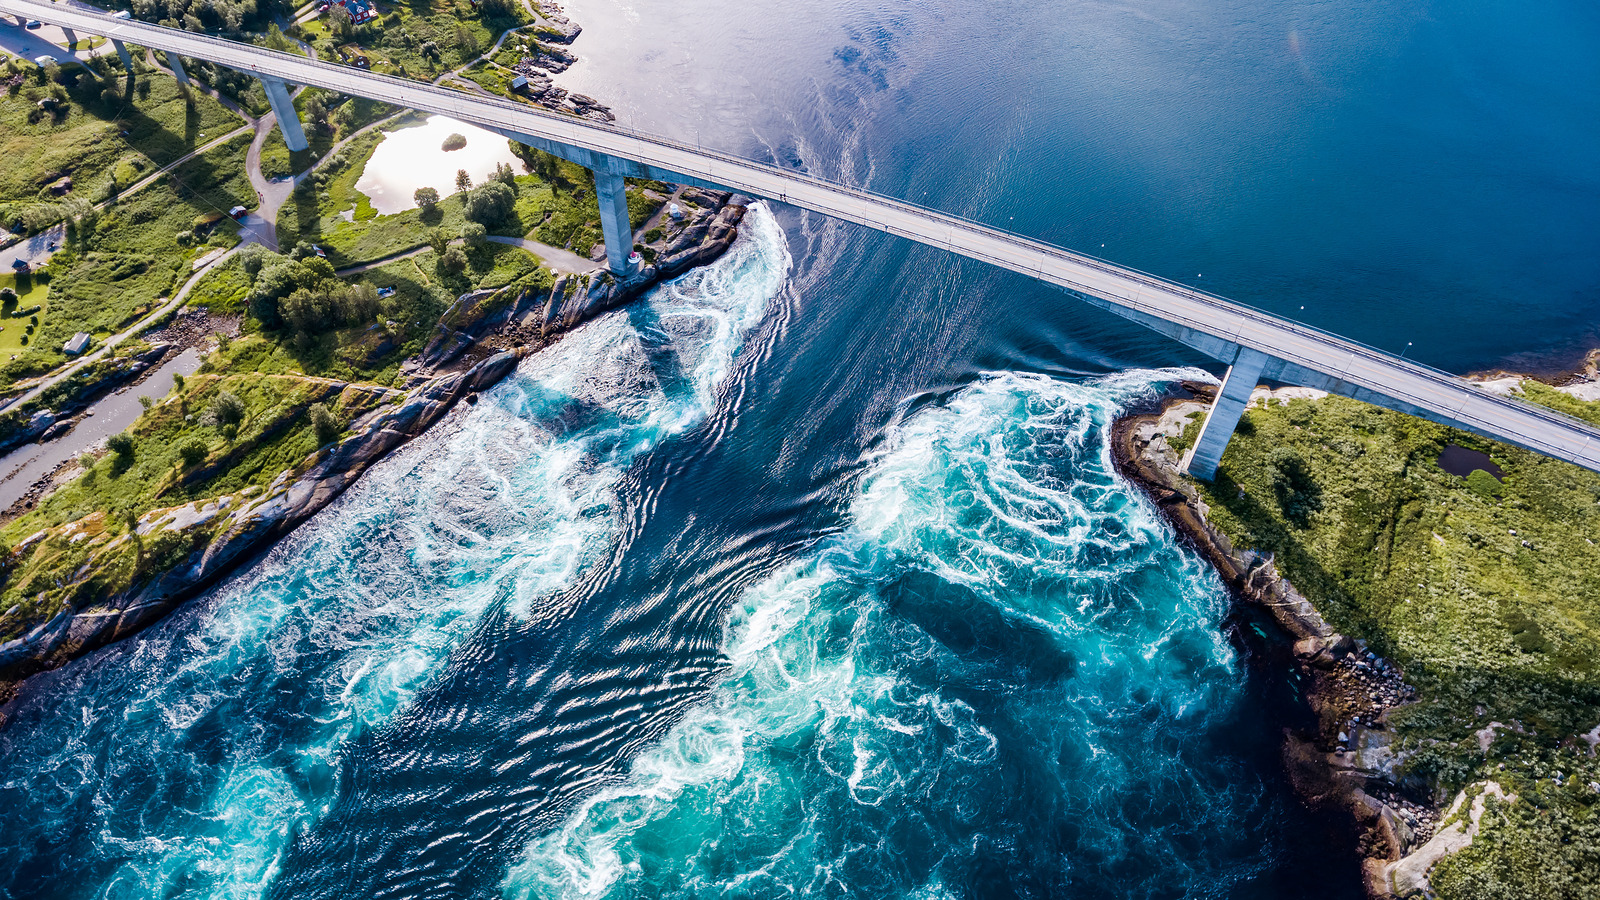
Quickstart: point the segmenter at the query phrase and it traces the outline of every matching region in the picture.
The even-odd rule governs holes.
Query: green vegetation
[[[187,276],[197,255],[235,242],[236,226],[224,213],[231,205],[247,202],[254,196],[242,166],[250,135],[244,134],[176,167],[160,182],[108,205],[103,211],[80,210],[68,231],[67,245],[28,280],[48,286],[45,314],[37,325],[37,334],[13,358],[0,362],[0,385],[43,373],[68,361],[60,346],[78,330],[101,336],[120,330],[151,310]]]
[[[1588,747],[1575,739],[1600,723],[1600,545],[1600,475],[1465,433],[1341,398],[1273,402],[1247,412],[1212,485],[1202,487],[1213,520],[1237,545],[1272,552],[1280,569],[1338,630],[1367,640],[1376,652],[1399,663],[1419,692],[1419,701],[1390,715],[1410,773],[1427,778],[1447,795],[1477,780],[1493,779],[1525,799],[1494,810],[1490,827],[1470,851],[1440,866],[1441,898],[1596,896],[1600,795],[1587,786],[1600,778]],[[1450,442],[1487,453],[1505,473],[1503,482],[1478,469],[1464,479],[1441,471],[1435,461]],[[1557,405],[1593,421],[1600,407],[1530,384],[1529,397]],[[1477,732],[1494,720],[1506,725],[1485,754]]]
[[[396,115],[403,116],[399,121],[420,121],[423,117],[413,114],[405,114],[387,105],[364,98],[353,98],[312,87],[302,92],[294,99],[308,144],[308,150],[291,153],[284,144],[280,130],[275,126],[262,146],[261,161],[263,175],[271,180],[303,172],[330,153],[336,145],[347,140],[368,125]]]
[[[61,76],[62,82],[45,81],[43,70],[27,65],[15,90],[0,98],[0,157],[7,161],[0,169],[0,218],[12,231],[38,231],[64,218],[63,203],[72,197],[98,204],[204,144],[244,124],[208,95],[183,89],[170,78],[136,74],[130,90],[119,77],[110,89],[89,75]],[[0,73],[9,73],[26,64],[7,61]],[[71,178],[70,188],[61,187],[63,178]]]
[[[512,236],[531,235],[535,240],[584,254],[601,239],[598,210],[595,204],[592,175],[587,169],[518,145],[519,153],[535,174],[518,176],[507,165],[484,185],[393,215],[380,216],[354,187],[383,134],[372,131],[354,140],[298,186],[280,212],[277,227],[281,247],[300,241],[320,246],[336,269],[388,258],[423,246],[430,231],[442,231],[451,238],[460,237],[469,221],[484,225],[489,234]],[[660,207],[661,202],[630,190],[630,213],[640,223]]]
[[[483,0],[476,9],[465,0],[419,0],[393,6],[388,14],[366,25],[356,26],[344,15],[330,14],[300,25],[292,32],[313,45],[323,59],[341,60],[340,47],[357,44],[366,54],[372,71],[427,80],[470,62],[492,46],[502,32],[526,24],[528,15],[517,0]]]

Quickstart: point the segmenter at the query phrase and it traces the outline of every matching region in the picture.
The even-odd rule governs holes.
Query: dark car
[[[32,20],[25,23],[25,28],[30,30],[42,28],[42,23],[38,20]]]

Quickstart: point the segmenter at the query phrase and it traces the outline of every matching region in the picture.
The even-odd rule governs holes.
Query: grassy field
[[[1407,768],[1449,794],[1472,782],[1493,778],[1524,799],[1494,814],[1497,823],[1469,852],[1440,866],[1440,896],[1450,898],[1594,896],[1574,891],[1571,873],[1589,873],[1588,890],[1600,882],[1600,795],[1588,786],[1600,776],[1588,747],[1575,738],[1600,724],[1600,499],[1600,475],[1529,452],[1338,397],[1295,401],[1249,410],[1228,449],[1216,482],[1203,488],[1213,522],[1240,545],[1274,553],[1279,567],[1337,629],[1369,641],[1375,652],[1402,665],[1420,700],[1392,715],[1400,745],[1411,752]],[[1503,481],[1481,470],[1465,478],[1445,473],[1436,461],[1450,443],[1487,453],[1504,473]],[[1600,404],[1584,404],[1541,386],[1529,386],[1529,394],[1595,421]],[[1506,725],[1485,754],[1477,733],[1492,721]]]
[[[50,307],[48,301],[48,286],[39,280],[28,276],[0,275],[0,289],[9,288],[18,294],[18,301],[0,310],[0,348],[0,361],[9,361],[11,357],[26,351],[28,345],[24,338],[31,342],[31,336],[26,333],[32,316],[37,316],[42,323],[50,317]],[[37,306],[42,308],[37,312],[18,316],[19,312],[29,310]]]
[[[224,213],[231,205],[249,201],[254,195],[244,171],[244,155],[250,139],[247,133],[181,165],[158,183],[108,206],[90,225],[77,226],[81,241],[59,252],[32,280],[49,286],[46,308],[31,343],[0,364],[0,379],[6,384],[51,370],[67,361],[60,346],[78,330],[102,336],[121,329],[149,310],[188,276],[194,256],[214,246],[228,246],[236,241],[236,227]]]
[[[0,157],[7,161],[0,169],[0,216],[9,226],[25,219],[32,225],[48,224],[61,218],[53,209],[63,198],[50,194],[49,187],[63,177],[71,177],[73,187],[64,198],[81,197],[97,203],[111,194],[113,176],[121,188],[245,123],[211,98],[197,92],[184,92],[170,76],[136,75],[130,92],[123,78],[114,79],[117,88],[108,94],[97,80],[83,74],[69,85],[41,81],[42,70],[32,67],[15,92],[0,98]],[[40,100],[57,104],[54,112],[39,108]]]

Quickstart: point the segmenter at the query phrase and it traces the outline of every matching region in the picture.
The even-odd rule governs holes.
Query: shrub
[[[312,425],[315,431],[319,445],[330,443],[338,437],[344,430],[337,419],[325,404],[319,402],[311,405],[308,409],[308,414]]]
[[[1320,491],[1303,460],[1291,448],[1279,446],[1268,455],[1268,463],[1272,470],[1272,486],[1287,519],[1298,526],[1305,527],[1311,513],[1320,506]]]
[[[458,133],[453,133],[446,137],[441,146],[442,150],[448,152],[458,150],[467,146],[467,139],[462,135]]]
[[[205,444],[198,439],[190,439],[178,447],[178,454],[184,467],[192,467],[204,461],[208,454],[208,450]]]
[[[481,248],[486,242],[487,232],[484,226],[475,222],[470,222],[462,228],[462,237],[467,247],[473,249]]]
[[[460,247],[453,246],[448,248],[445,254],[440,257],[438,264],[439,269],[448,274],[455,275],[462,273],[467,268],[468,262],[466,255]]]
[[[243,401],[236,395],[228,391],[222,391],[213,401],[208,410],[207,417],[210,422],[222,426],[237,426],[244,418],[246,411],[246,407]]]
[[[108,438],[107,445],[108,449],[119,457],[130,460],[135,456],[135,443],[133,437],[126,432],[120,432]]]

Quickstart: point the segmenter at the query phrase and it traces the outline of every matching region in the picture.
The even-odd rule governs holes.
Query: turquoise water
[[[1157,897],[1196,892],[1226,895],[1272,863],[1255,827],[1270,801],[1220,729],[1241,715],[1242,670],[1220,627],[1228,602],[1213,573],[1174,544],[1168,527],[1112,473],[1103,436],[1113,412],[1178,373],[1148,372],[1077,385],[1039,376],[991,375],[894,426],[888,446],[870,465],[844,531],[744,593],[732,608],[721,642],[729,668],[713,694],[634,763],[626,781],[591,795],[561,826],[532,840],[504,882],[506,898],[605,897],[884,896],[944,897],[1003,894]]]
[[[1205,360],[1024,279],[779,207],[754,211],[729,257],[569,336],[389,460],[255,565],[145,633],[29,683],[0,732],[0,898],[1045,897],[1359,897],[1349,834],[1299,808],[1283,779],[1278,744],[1296,714],[1285,663],[1105,458],[1106,422]],[[1458,371],[1507,362],[1557,366],[1594,343],[1600,264],[1600,17],[1594,4],[1185,2],[1020,4],[575,0],[582,84],[631,123],[868,186],[1216,290]]]

